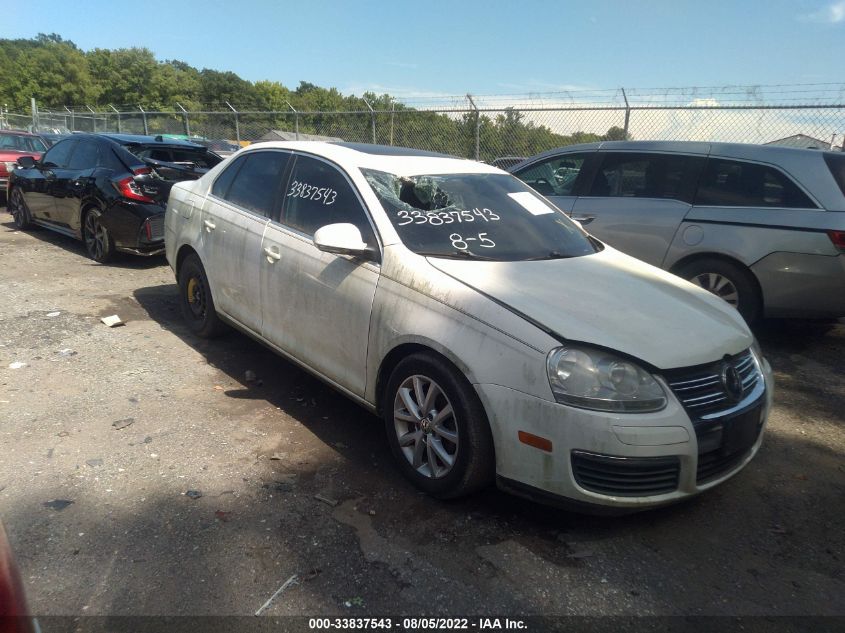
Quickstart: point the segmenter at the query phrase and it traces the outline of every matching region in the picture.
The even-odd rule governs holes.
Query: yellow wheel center
[[[195,298],[199,281],[195,278],[191,278],[188,283],[187,288],[187,298],[190,303],[195,303]]]

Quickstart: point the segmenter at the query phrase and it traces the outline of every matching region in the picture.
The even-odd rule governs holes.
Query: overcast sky
[[[293,88],[302,80],[359,94],[366,90],[408,96],[545,92],[576,87],[588,88],[698,86],[845,82],[845,0],[747,0],[562,1],[438,0],[349,1],[313,0],[286,1],[146,0],[132,3],[96,0],[80,2],[5,2],[0,23],[0,37],[15,38],[55,32],[84,49],[140,46],[150,48],[159,59],[179,59],[197,67],[230,70],[249,80],[273,79]]]

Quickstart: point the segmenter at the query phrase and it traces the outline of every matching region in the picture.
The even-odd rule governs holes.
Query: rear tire
[[[718,296],[737,309],[748,324],[754,323],[760,316],[762,309],[762,301],[758,287],[753,275],[748,269],[723,260],[712,258],[707,258],[694,261],[684,266],[677,271],[678,275]]]
[[[82,218],[82,235],[86,250],[90,258],[99,263],[104,264],[111,260],[115,252],[113,241],[107,229],[102,221],[102,213],[97,207],[92,207],[85,211]]]
[[[437,355],[422,352],[411,355],[399,362],[389,378],[383,400],[383,413],[388,442],[400,470],[416,487],[438,498],[452,498],[467,495],[489,485],[493,481],[495,473],[494,447],[488,421],[479,398],[464,376]]]
[[[183,262],[179,271],[178,283],[180,296],[179,303],[184,318],[190,330],[199,337],[206,338],[213,338],[221,335],[230,329],[217,315],[207,276],[199,257],[195,254],[191,254]]]
[[[7,210],[13,217],[16,228],[20,230],[26,230],[33,227],[32,216],[27,204],[19,188],[14,188],[9,196],[8,205]]]

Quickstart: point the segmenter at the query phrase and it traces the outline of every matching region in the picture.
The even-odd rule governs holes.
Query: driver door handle
[[[572,215],[571,219],[579,222],[583,225],[589,224],[591,222],[595,219],[595,216],[576,216]]]
[[[209,220],[204,220],[204,227],[205,225],[207,231],[210,232],[216,228],[216,224]]]
[[[281,255],[278,251],[273,249],[273,247],[266,247],[263,249],[268,261],[268,262],[272,264],[281,259]]]

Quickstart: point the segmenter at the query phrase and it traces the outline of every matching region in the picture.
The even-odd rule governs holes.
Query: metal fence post
[[[226,100],[226,105],[232,110],[234,118],[235,130],[236,139],[239,145],[241,140],[240,135],[239,122],[239,118],[237,110]]]
[[[183,120],[185,135],[190,137],[190,129],[188,115],[187,111],[177,102],[176,104],[178,108],[179,107],[183,114]]]
[[[92,116],[92,124],[93,132],[95,133],[97,132],[97,128],[96,113],[91,107],[86,105],[86,108],[91,112]]]
[[[375,113],[371,105],[366,99],[362,98],[362,99],[368,108],[371,114],[372,138],[373,144],[376,144],[376,122]]]
[[[394,142],[394,129],[395,107],[395,103],[391,102],[391,107],[390,130],[390,145],[393,146]]]
[[[475,103],[471,95],[467,94],[466,96],[475,112],[476,116],[475,131],[475,160],[480,160],[480,112]]]
[[[628,140],[629,131],[629,127],[630,113],[631,111],[627,97],[624,87],[622,87],[621,90],[625,102],[625,106],[624,131],[624,140]]]
[[[295,136],[296,140],[299,140],[299,113],[290,103],[286,101],[286,103],[290,109],[294,112],[295,118]]]
[[[146,113],[140,104],[139,103],[138,107],[142,115],[142,119],[143,125],[144,135],[148,135],[149,133],[147,120]]]
[[[118,133],[122,133],[121,117],[121,113],[114,106],[110,104],[109,106],[117,115],[117,131]]]

